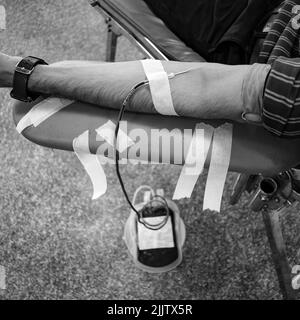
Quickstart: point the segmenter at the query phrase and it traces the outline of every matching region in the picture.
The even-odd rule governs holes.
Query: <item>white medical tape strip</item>
[[[191,196],[197,181],[200,175],[203,171],[205,163],[211,143],[213,135],[214,128],[205,124],[201,123],[196,125],[196,126],[185,161],[185,165],[183,167],[173,196],[173,200],[177,200],[185,198],[190,198]],[[193,165],[191,168],[191,164]]]
[[[148,80],[153,103],[155,108],[157,112],[163,115],[178,116],[175,110],[173,103],[168,75],[164,69],[161,61],[157,60],[152,60],[141,60],[142,65],[144,69],[145,74]]]
[[[0,5],[0,31],[2,31],[6,29],[6,11],[4,6],[2,5]]]
[[[92,199],[94,200],[106,193],[107,187],[107,181],[105,173],[99,159],[98,160],[99,155],[95,155],[90,153],[89,144],[89,131],[87,130],[79,136],[73,140],[73,148],[76,155],[82,164],[90,178],[93,186],[93,194]]]
[[[220,212],[223,192],[228,171],[230,163],[231,154],[232,146],[232,140],[233,128],[232,124],[227,123],[214,130],[214,135],[212,147],[212,152],[210,165],[207,180],[205,192],[204,197],[203,210],[210,209],[210,210]]]
[[[0,290],[6,290],[6,270],[4,266],[0,265]]]
[[[300,288],[300,274],[299,274],[293,278],[292,281],[292,288],[295,290],[299,290]]]
[[[102,141],[103,139],[109,144],[113,147],[114,147],[115,134],[116,124],[110,120],[109,120],[102,126],[97,129],[96,130],[97,135],[96,137],[96,141]],[[121,153],[126,150],[131,146],[135,144],[135,143],[121,128],[125,126],[126,126],[126,122],[121,121],[123,122],[120,122],[120,126],[118,134],[118,139],[117,148],[120,153]]]
[[[62,109],[73,103],[74,101],[67,99],[53,97],[49,97],[34,106],[19,122],[16,128],[16,130],[20,133],[28,127],[32,125],[36,127],[44,121]]]

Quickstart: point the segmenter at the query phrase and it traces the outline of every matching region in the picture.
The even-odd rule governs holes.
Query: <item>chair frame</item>
[[[90,5],[96,9],[104,18],[107,26],[107,32],[106,55],[106,62],[114,62],[116,57],[117,46],[118,38],[122,36],[126,37],[141,53],[145,55],[145,57],[150,59],[169,60],[157,47],[152,41],[143,35],[141,35],[138,37],[130,31],[124,29],[119,22],[115,19],[100,5],[99,1],[95,0],[90,0]],[[143,42],[138,39],[143,38],[144,40]]]

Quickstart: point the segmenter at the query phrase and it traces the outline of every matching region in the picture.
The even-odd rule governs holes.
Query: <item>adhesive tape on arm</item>
[[[148,80],[153,103],[155,108],[157,112],[163,115],[178,116],[175,110],[173,103],[170,86],[169,79],[167,74],[163,67],[161,61],[157,60],[141,60],[142,65],[144,69],[145,74]]]

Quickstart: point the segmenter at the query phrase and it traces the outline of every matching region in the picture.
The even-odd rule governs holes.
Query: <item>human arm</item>
[[[170,81],[172,96],[175,109],[179,115],[204,119],[222,119],[241,120],[241,114],[245,111],[245,92],[249,92],[248,83],[245,87],[249,73],[256,67],[247,65],[239,66],[232,66],[209,63],[198,63],[163,61],[163,65],[167,73],[184,71],[192,68],[193,70],[178,76]],[[129,62],[105,63],[73,63],[44,66],[38,65],[30,77],[28,85],[30,91],[59,96],[91,103],[110,108],[119,109],[126,95],[135,84],[145,79],[145,75],[141,64],[138,60]],[[149,87],[143,87],[134,97],[129,110],[138,112],[155,113],[151,98]],[[6,71],[2,74],[0,84],[6,87],[11,87],[15,65],[21,58],[0,55],[0,70],[6,60]],[[260,82],[258,89],[251,93],[251,96],[262,95],[262,89],[268,71],[267,67],[262,66],[258,69]],[[256,97],[257,101],[261,97]]]

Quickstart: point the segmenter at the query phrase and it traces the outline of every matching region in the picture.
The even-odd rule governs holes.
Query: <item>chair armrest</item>
[[[233,133],[233,144],[229,171],[253,174],[260,173],[267,175],[273,175],[296,166],[300,163],[300,139],[288,140],[280,138],[269,133],[261,127],[243,124],[235,123]],[[96,141],[96,134],[95,129],[106,123],[109,120],[116,122],[118,115],[118,111],[80,102],[74,102],[73,104],[63,109],[37,127],[29,127],[23,133],[26,138],[37,144],[47,147],[73,151],[72,143],[73,139],[89,128],[90,131],[90,149],[92,153],[96,152],[101,143]],[[174,129],[179,129],[183,132],[184,129],[194,129],[196,123],[203,122],[216,127],[220,126],[224,121],[204,121],[190,118],[172,117],[172,122],[168,116],[144,114],[128,112],[123,119],[128,121],[128,132],[137,128],[145,130],[149,138],[151,135],[151,129],[167,129],[170,131]],[[14,106],[14,120],[16,124],[30,109],[35,104],[42,100],[42,98],[33,103],[16,102]],[[158,151],[151,149],[149,144],[149,157],[146,161],[150,160],[152,155]],[[174,150],[171,149],[170,164],[174,164]],[[207,165],[211,159],[208,156]]]

